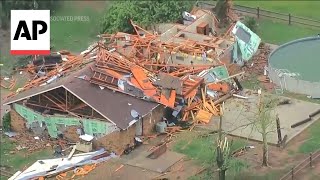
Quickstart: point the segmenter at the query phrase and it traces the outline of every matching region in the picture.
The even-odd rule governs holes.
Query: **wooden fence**
[[[320,150],[316,151],[318,152],[310,153],[309,157],[304,160],[300,163],[294,167],[287,173],[283,176],[282,176],[280,180],[294,180],[296,175],[298,175],[298,174],[300,171],[309,167],[312,167],[316,162],[320,160]]]
[[[317,20],[303,17],[295,16],[290,13],[288,14],[276,12],[271,11],[262,9],[259,7],[254,8],[240,5],[234,5],[232,9],[236,12],[255,17],[259,19],[260,18],[269,18],[274,20],[278,20],[287,22],[289,25],[296,24],[312,27],[316,28],[320,28],[320,20]],[[214,1],[209,3],[207,2],[197,2],[196,5],[202,8],[207,9],[211,9],[215,7],[216,2]]]

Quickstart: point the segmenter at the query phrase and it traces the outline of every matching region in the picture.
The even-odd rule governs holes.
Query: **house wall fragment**
[[[10,111],[11,119],[11,129],[16,132],[22,132],[27,130],[26,125],[26,123],[23,117],[14,110],[12,110]]]
[[[115,125],[108,122],[91,119],[84,119],[62,116],[57,115],[53,116],[49,115],[44,115],[36,112],[29,108],[19,104],[13,104],[13,108],[18,115],[22,118],[22,121],[13,114],[13,122],[19,124],[25,123],[26,127],[29,128],[33,122],[37,122],[40,124],[44,124],[47,128],[49,135],[54,138],[58,138],[57,137],[59,133],[65,133],[60,131],[65,131],[68,126],[74,126],[83,127],[85,133],[96,137],[100,137],[111,133],[119,130]]]

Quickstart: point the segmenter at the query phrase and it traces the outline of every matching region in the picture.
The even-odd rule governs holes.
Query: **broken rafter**
[[[140,35],[139,34],[139,30],[140,30],[153,37],[157,35],[155,35],[147,31],[135,24],[134,24],[132,20],[130,20],[131,25],[132,25],[136,32],[136,34]]]

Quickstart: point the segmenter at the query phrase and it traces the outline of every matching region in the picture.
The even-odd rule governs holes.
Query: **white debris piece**
[[[95,138],[93,136],[86,134],[82,135],[80,135],[79,138],[85,141],[89,142],[93,140]]]
[[[118,157],[113,153],[112,152],[109,156],[104,149],[100,149],[100,150],[88,153],[74,154],[70,160],[66,158],[47,159],[43,160],[39,160],[37,161],[23,172],[19,174],[17,173],[10,178],[13,180],[26,180],[35,178],[41,176],[45,177],[51,175],[58,174],[72,168],[77,168],[75,167],[80,166],[88,164],[99,163],[107,160],[111,158]]]

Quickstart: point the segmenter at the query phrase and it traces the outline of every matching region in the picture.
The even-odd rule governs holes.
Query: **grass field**
[[[294,16],[300,16],[320,20],[320,13],[319,9],[320,5],[320,1],[297,1],[293,0],[289,1],[280,1],[274,0],[276,1],[261,0],[257,0],[255,1],[234,1],[235,4],[240,5],[256,8],[256,7],[260,7],[261,9],[273,11],[283,13],[287,13],[287,14],[291,13]]]
[[[99,31],[99,22],[101,19],[103,11],[106,7],[106,2],[100,1],[81,1],[76,3],[72,1],[65,1],[61,7],[57,11],[53,13],[53,17],[56,17],[56,19],[67,16],[76,17],[84,17],[80,20],[66,21],[60,20],[56,20],[52,17],[51,26],[51,44],[55,50],[59,50],[64,49],[79,53],[79,52],[84,50],[93,42],[97,40],[96,36],[98,35]]]
[[[306,153],[306,154],[314,152],[320,149],[320,130],[319,132],[320,124],[320,119],[307,129],[309,135],[308,137],[309,139],[302,144],[299,148],[299,152],[302,153]]]
[[[269,18],[263,18],[258,21],[259,27],[258,34],[262,39],[265,42],[276,44],[282,44],[292,40],[309,36],[314,36],[318,34],[320,30],[316,28],[294,24],[289,26],[286,21],[274,21]],[[256,1],[234,1],[235,4],[254,8],[259,7],[262,9],[287,14],[291,13],[294,16],[298,16],[318,20],[320,20],[320,12],[318,9],[320,6],[320,1],[276,1],[258,0]]]
[[[215,141],[217,137],[216,135],[212,135],[208,137],[199,137],[196,133],[192,133],[188,132],[188,134],[183,134],[181,139],[174,145],[174,150],[180,153],[184,154],[188,157],[194,160],[202,166],[208,167],[208,172],[205,172],[198,176],[190,178],[191,180],[202,179],[215,178],[218,176],[212,177],[212,170],[218,168],[216,165],[216,148]],[[227,172],[227,177],[233,177],[240,172],[248,167],[247,163],[241,160],[235,158],[231,158],[229,165],[229,169]],[[244,146],[245,145],[245,141],[241,139],[235,139],[231,147],[230,151],[232,152]]]
[[[281,22],[273,21],[269,19],[263,19],[258,21],[258,34],[264,42],[266,42],[279,45],[296,39],[311,36],[316,36],[319,32],[320,30],[305,27],[296,25],[289,25]]]
[[[110,1],[104,2],[106,1],[62,1],[61,5],[56,11],[52,11],[51,14],[52,17],[50,30],[51,36],[51,46],[53,46],[53,50],[68,50],[74,53],[78,53],[84,50],[93,42],[97,40],[96,36],[98,35],[99,29],[99,22],[105,9],[111,2]],[[15,65],[19,63],[18,58],[20,56],[11,56],[9,50],[10,52],[10,34],[8,30],[6,31],[1,30],[0,33],[0,63],[5,65],[1,67],[1,75],[9,75]],[[78,17],[81,16],[83,20],[74,20],[74,19]],[[73,18],[73,21],[69,20]],[[68,20],[65,18],[70,18]]]
[[[0,152],[1,156],[0,161],[0,165],[8,168],[11,170],[6,170],[14,173],[15,172],[29,166],[39,159],[46,159],[53,158],[53,150],[49,149],[45,149],[38,152],[30,153],[24,150],[17,151],[14,153],[9,153],[17,150],[15,149],[17,145],[17,144],[13,142],[9,139],[6,137],[1,137],[1,141]],[[5,177],[1,177],[0,175],[0,180],[8,179]]]

